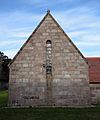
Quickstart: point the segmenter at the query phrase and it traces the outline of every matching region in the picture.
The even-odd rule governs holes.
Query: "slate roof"
[[[89,66],[89,75],[90,83],[95,83],[93,84],[98,83],[100,84],[100,57],[89,57],[91,58],[86,58],[88,62]]]

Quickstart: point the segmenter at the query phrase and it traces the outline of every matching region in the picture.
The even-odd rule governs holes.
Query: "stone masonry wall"
[[[91,103],[94,104],[100,104],[100,84],[90,84],[91,96]]]
[[[45,19],[34,34],[33,34],[28,42],[20,52],[16,58],[10,66],[10,71],[9,92],[9,105],[12,106],[17,106],[15,105],[22,106],[48,106],[47,93],[46,74],[45,67],[42,65],[46,63],[46,41],[51,39],[52,43],[52,87],[51,106],[85,106],[90,104],[90,91],[89,87],[88,70],[88,65],[79,53],[64,34],[60,28],[59,30],[59,28],[52,18],[51,15],[48,14]]]

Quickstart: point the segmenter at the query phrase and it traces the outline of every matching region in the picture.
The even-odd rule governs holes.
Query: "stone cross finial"
[[[50,13],[50,10],[47,10],[47,13]]]

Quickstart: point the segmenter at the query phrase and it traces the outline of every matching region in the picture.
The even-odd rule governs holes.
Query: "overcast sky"
[[[70,38],[71,38],[74,43],[80,50],[85,57],[89,56],[100,56],[100,0],[0,0],[0,51],[4,52],[5,54],[11,58],[13,58],[22,45],[27,39],[32,32],[39,23],[46,13],[47,10],[50,9],[51,13]]]

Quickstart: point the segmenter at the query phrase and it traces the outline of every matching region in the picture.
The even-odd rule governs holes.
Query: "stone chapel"
[[[19,51],[13,59],[9,65],[10,72],[9,81],[9,98],[8,105],[11,106],[23,106],[25,107],[30,106],[34,107],[49,106],[61,107],[65,106],[87,106],[91,105],[91,93],[89,81],[89,66],[87,60],[82,54],[72,41],[63,30],[51,14],[49,10],[43,19]]]

